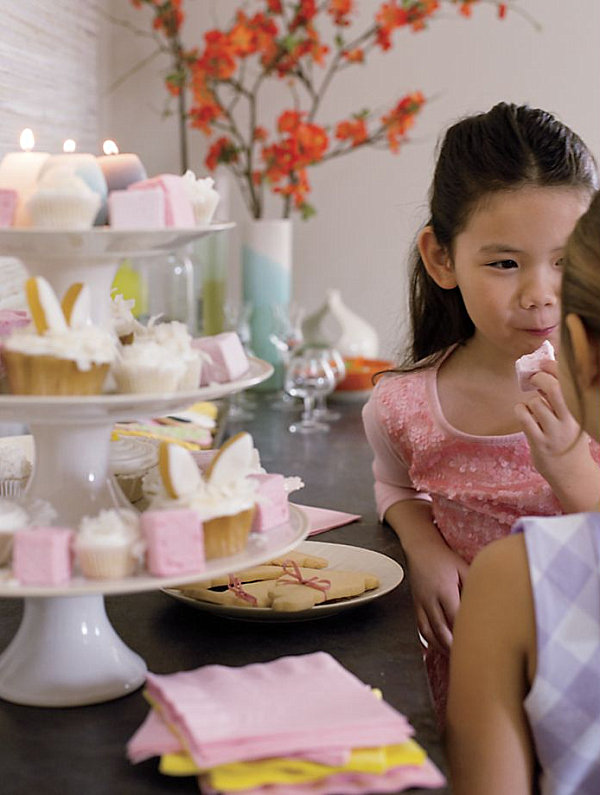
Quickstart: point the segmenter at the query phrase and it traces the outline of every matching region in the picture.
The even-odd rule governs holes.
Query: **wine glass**
[[[289,304],[274,304],[270,306],[271,316],[271,332],[269,336],[270,341],[278,351],[281,359],[284,380],[291,353],[303,342],[302,321],[306,310],[293,302]],[[274,408],[286,410],[296,408],[296,401],[282,388],[275,394],[272,404]]]
[[[328,421],[335,421],[341,418],[341,414],[328,408],[326,401],[328,396],[345,377],[346,373],[346,366],[343,358],[341,354],[336,348],[327,346],[319,346],[322,355],[329,363],[334,373],[335,381],[331,389],[327,392],[323,392],[317,396],[314,414],[317,419]]]
[[[238,302],[228,300],[224,303],[223,310],[226,330],[236,332],[247,356],[253,356],[254,354],[251,348],[251,335],[250,324],[253,308],[251,303],[242,301]],[[242,392],[236,392],[229,397],[228,414],[228,420],[233,422],[240,421],[248,421],[254,418],[252,410],[255,406],[251,398]]]
[[[335,382],[334,371],[326,358],[321,355],[321,350],[313,346],[302,346],[292,351],[285,376],[284,387],[286,392],[292,396],[302,398],[304,405],[301,421],[290,425],[288,430],[293,433],[300,433],[304,434],[329,431],[329,426],[317,420],[314,415],[315,399],[322,393],[326,393],[334,388]]]

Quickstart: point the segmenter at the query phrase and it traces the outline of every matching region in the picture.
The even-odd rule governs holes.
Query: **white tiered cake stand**
[[[126,695],[144,684],[147,669],[145,662],[122,642],[107,618],[103,595],[154,590],[203,578],[210,578],[248,567],[294,548],[308,533],[309,525],[305,515],[293,505],[289,522],[265,534],[252,535],[243,554],[208,561],[205,571],[177,577],[159,578],[144,574],[120,580],[94,581],[75,576],[66,587],[23,587],[6,575],[0,582],[0,597],[24,597],[24,613],[20,628],[0,658],[0,697],[19,704],[52,707],[75,706],[102,702]],[[272,374],[271,364],[251,358],[248,372],[237,381],[212,385],[187,392],[147,394],[110,394],[88,397],[0,396],[0,420],[27,422],[35,441],[35,465],[22,501],[25,507],[49,501],[57,512],[56,524],[75,528],[83,516],[123,505],[123,498],[108,471],[110,436],[114,422],[167,414],[199,400],[213,400],[260,383]],[[0,253],[19,257],[33,275],[44,275],[60,296],[74,280],[90,284],[96,323],[105,323],[109,316],[109,288],[122,258],[157,256],[205,235],[230,228],[234,224],[218,224],[201,229],[127,232],[100,228],[77,232],[66,231],[0,230]]]

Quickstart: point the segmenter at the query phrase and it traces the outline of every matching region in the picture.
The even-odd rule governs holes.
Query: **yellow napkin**
[[[159,770],[164,774],[174,776],[187,776],[205,773],[209,774],[211,786],[218,790],[241,790],[271,784],[296,784],[319,780],[336,773],[347,772],[355,772],[381,774],[392,768],[406,765],[421,766],[426,761],[426,752],[415,742],[411,740],[403,744],[370,748],[352,749],[348,762],[342,766],[330,766],[296,758],[275,758],[225,764],[206,770],[198,768],[187,753],[166,754],[161,757]]]

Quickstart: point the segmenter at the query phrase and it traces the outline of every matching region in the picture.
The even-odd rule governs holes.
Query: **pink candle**
[[[125,189],[131,183],[146,179],[147,175],[145,169],[138,156],[133,153],[120,153],[114,141],[108,140],[103,143],[104,155],[97,158],[98,163],[105,177],[109,191]]]
[[[29,226],[28,218],[24,208],[24,203],[35,188],[41,169],[49,157],[49,153],[32,151],[35,143],[32,131],[28,127],[21,132],[20,143],[22,151],[7,153],[0,163],[0,188],[17,190],[18,194],[18,202],[14,222],[14,226]]]

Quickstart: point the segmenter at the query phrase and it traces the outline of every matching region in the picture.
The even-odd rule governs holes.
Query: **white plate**
[[[348,599],[317,605],[308,610],[285,613],[266,608],[218,605],[190,598],[175,589],[167,588],[165,593],[199,610],[239,620],[282,622],[311,620],[332,615],[364,604],[380,597],[397,587],[403,580],[404,572],[401,566],[394,560],[380,553],[367,549],[348,545],[320,542],[307,541],[298,545],[297,549],[311,555],[323,557],[329,561],[328,569],[337,570],[367,572],[378,577],[380,584],[378,588]],[[327,569],[323,569],[323,575],[325,578]]]
[[[0,597],[48,597],[99,594],[120,594],[156,590],[195,581],[202,577],[212,578],[228,574],[231,570],[238,570],[258,565],[271,558],[282,555],[294,548],[307,536],[310,528],[310,522],[306,514],[296,506],[290,505],[290,521],[264,533],[252,533],[245,550],[237,555],[207,561],[205,571],[190,574],[166,577],[155,577],[146,573],[118,580],[90,580],[77,575],[65,586],[50,587],[22,586],[10,578],[10,571],[0,569],[4,577],[0,577]]]
[[[78,395],[68,396],[0,395],[0,417],[11,421],[21,419],[27,422],[40,422],[50,420],[65,419],[71,422],[78,420],[118,420],[135,419],[141,416],[160,416],[165,412],[180,408],[184,408],[196,402],[216,399],[248,388],[262,382],[272,374],[273,366],[266,361],[249,356],[249,369],[238,379],[228,382],[211,384],[194,390],[165,393],[126,393],[85,396]]]
[[[129,256],[154,256],[187,244],[206,235],[228,230],[235,226],[234,222],[212,223],[204,227],[152,229],[116,229],[108,227],[94,227],[82,230],[38,229],[18,229],[12,228],[0,230],[0,249],[5,256],[10,255],[24,259],[42,257],[47,260],[58,260],[75,257],[85,259],[88,264],[96,259],[105,260],[107,255],[117,258]]]

